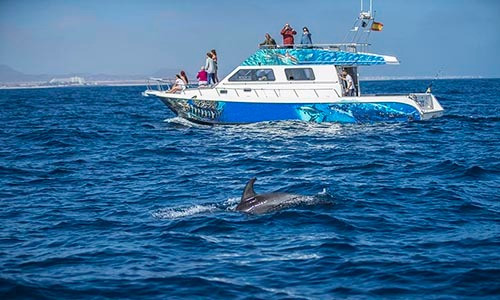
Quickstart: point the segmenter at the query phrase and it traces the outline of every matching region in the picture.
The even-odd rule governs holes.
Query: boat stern
[[[441,116],[445,110],[443,108],[435,96],[431,93],[414,93],[407,96],[411,99],[417,104],[420,110],[421,114],[421,120],[425,120]]]

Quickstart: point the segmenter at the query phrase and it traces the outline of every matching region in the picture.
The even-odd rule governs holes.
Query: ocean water
[[[238,299],[441,298],[499,298],[500,289],[500,80],[439,80],[434,83],[434,92],[446,110],[443,117],[428,121],[396,124],[309,124],[298,122],[275,122],[236,126],[207,126],[195,125],[177,118],[157,99],[141,97],[142,87],[113,87],[0,90],[0,299],[107,298],[183,299],[188,298]],[[305,195],[307,201],[281,211],[255,216],[234,211],[247,180],[257,176],[256,192],[282,191]],[[425,91],[428,81],[381,81],[362,83],[364,93]]]

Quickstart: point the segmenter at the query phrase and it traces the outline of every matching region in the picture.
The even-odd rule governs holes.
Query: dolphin
[[[246,185],[240,202],[237,206],[235,210],[251,214],[260,214],[275,211],[284,208],[289,207],[303,200],[307,197],[301,195],[282,193],[274,193],[256,194],[253,186],[257,178],[252,178]]]

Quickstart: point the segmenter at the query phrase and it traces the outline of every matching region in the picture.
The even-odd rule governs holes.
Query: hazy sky
[[[359,13],[359,0],[293,0],[281,1],[221,0],[105,1],[82,0],[76,1],[44,1],[0,0],[0,64],[6,64],[22,72],[31,74],[80,72],[118,74],[151,74],[162,68],[182,68],[192,74],[203,64],[208,49],[218,49],[221,73],[227,73],[252,53],[267,31],[281,43],[279,31],[286,21],[298,30],[308,25],[315,43],[328,43],[341,42]],[[398,56],[401,66],[366,67],[360,71],[365,75],[390,75],[413,76],[432,75],[441,70],[443,75],[468,75],[500,78],[500,0],[374,0],[377,20],[384,24],[384,31],[371,34],[372,52]]]

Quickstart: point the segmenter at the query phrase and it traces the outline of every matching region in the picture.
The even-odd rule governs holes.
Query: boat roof
[[[258,50],[244,61],[240,66],[258,66],[293,65],[328,65],[351,66],[363,66],[376,65],[399,64],[398,58],[392,56],[382,55],[363,52],[358,52],[359,44],[333,44],[329,45],[313,45],[307,46],[301,45],[297,48],[267,48]]]

